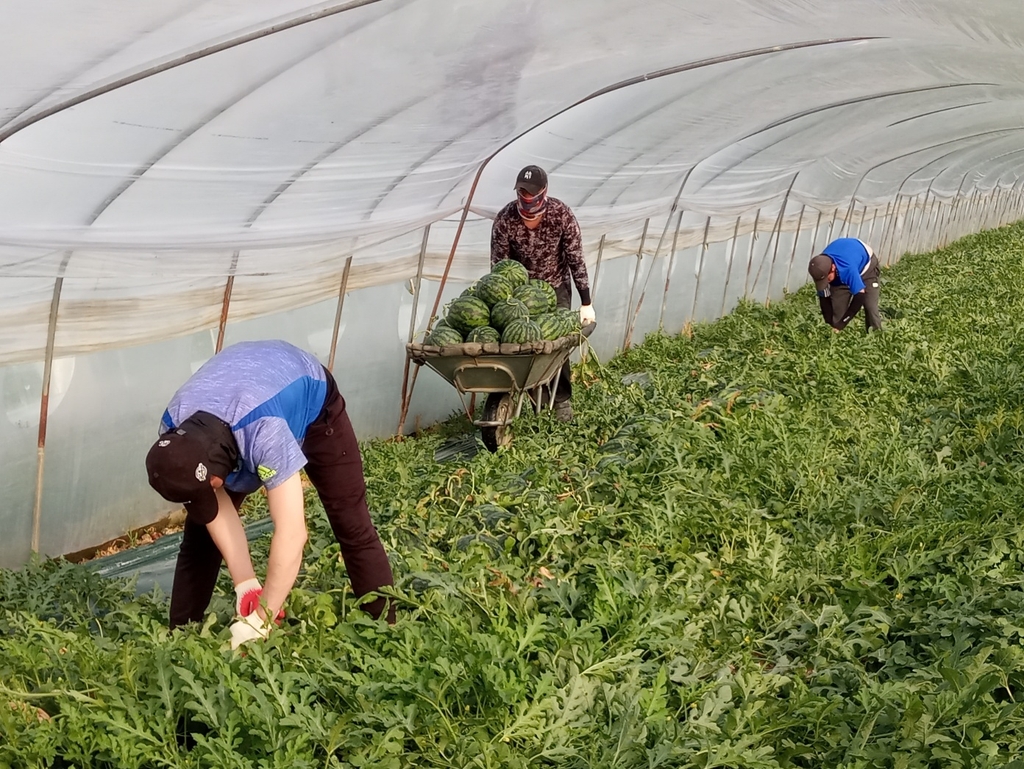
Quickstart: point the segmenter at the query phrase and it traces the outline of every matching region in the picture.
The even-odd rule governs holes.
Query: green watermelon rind
[[[536,287],[542,291],[548,298],[548,311],[554,311],[557,306],[557,295],[553,286],[545,280],[538,278],[531,278],[528,282],[528,284]]]
[[[475,291],[474,295],[490,307],[512,295],[513,285],[502,273],[491,273],[481,278],[475,285]]]
[[[501,333],[496,329],[490,326],[482,326],[473,329],[466,337],[466,342],[489,343],[500,343]]]
[[[486,303],[475,297],[460,297],[452,301],[448,307],[446,318],[448,324],[464,336],[477,327],[489,325],[490,319],[490,310]]]
[[[490,319],[490,325],[502,333],[506,326],[513,321],[517,319],[528,319],[529,315],[529,311],[525,304],[515,299],[510,298],[497,303],[491,308]]]
[[[527,319],[517,319],[509,324],[502,333],[501,343],[506,344],[525,344],[536,342],[543,341],[543,336],[540,328],[534,321]]]
[[[537,316],[534,320],[541,330],[544,340],[552,341],[566,335],[566,325],[564,317],[556,313],[550,312]]]
[[[549,311],[550,309],[547,295],[539,287],[528,284],[524,284],[515,288],[512,293],[512,298],[520,300],[526,305],[531,317],[539,315]]]
[[[503,274],[506,278],[512,284],[513,288],[528,282],[529,278],[529,274],[524,265],[515,260],[509,259],[504,259],[492,266],[491,273],[496,273]]]
[[[447,326],[441,326],[433,329],[427,338],[426,343],[432,345],[440,347],[449,345],[462,344],[464,340],[462,335],[454,328]]]

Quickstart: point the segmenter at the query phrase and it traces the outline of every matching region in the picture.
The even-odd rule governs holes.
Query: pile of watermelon
[[[426,340],[428,344],[439,346],[468,342],[521,344],[557,339],[580,331],[580,323],[577,311],[567,308],[557,308],[555,289],[546,280],[530,279],[525,267],[517,261],[506,259],[495,264],[490,273],[481,278],[447,306],[445,316],[439,320]]]

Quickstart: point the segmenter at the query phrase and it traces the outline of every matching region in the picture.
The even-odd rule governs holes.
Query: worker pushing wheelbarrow
[[[593,330],[596,325],[579,225],[571,210],[564,202],[549,196],[547,172],[532,164],[520,170],[515,182],[516,198],[499,211],[492,225],[490,255],[491,271],[448,305],[446,312],[421,345],[410,344],[408,354],[414,362],[427,364],[455,386],[463,398],[470,393],[467,412],[472,420],[474,394],[487,393],[482,419],[473,422],[481,427],[485,444],[493,451],[509,440],[508,424],[519,414],[527,394],[531,395],[535,408],[551,407],[560,421],[572,420],[569,356]],[[574,283],[582,305],[577,312],[571,309],[571,287]]]

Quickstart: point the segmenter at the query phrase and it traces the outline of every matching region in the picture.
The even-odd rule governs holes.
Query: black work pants
[[[872,255],[867,269],[861,276],[865,285],[864,309],[866,330],[880,330],[882,326],[879,300],[880,264],[876,256]],[[847,285],[832,286],[833,323],[841,322],[853,298]]]
[[[558,403],[570,401],[572,396],[571,373],[570,363],[568,357],[561,370],[555,394],[555,402]],[[555,290],[558,308],[571,308],[571,303],[572,293],[570,284],[566,283],[556,288]]]
[[[307,459],[306,473],[318,494],[342,554],[356,596],[361,596],[393,583],[393,576],[385,551],[370,517],[366,500],[366,489],[358,443],[333,376],[327,371],[328,388],[324,406],[319,416],[308,428],[301,447]],[[205,526],[186,519],[183,536],[177,560],[171,597],[170,624],[172,628],[188,623],[201,621],[210,602],[223,558]],[[386,605],[386,598],[380,597],[363,607],[375,617],[379,617]],[[247,495],[229,491],[237,510]],[[388,618],[393,621],[395,610],[391,607]]]

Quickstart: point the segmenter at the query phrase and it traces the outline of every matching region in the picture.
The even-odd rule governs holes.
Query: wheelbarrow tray
[[[583,334],[574,334],[556,340],[523,344],[467,343],[439,347],[414,343],[407,345],[407,352],[413,361],[430,367],[462,393],[518,392],[533,389],[550,381],[583,339]]]

